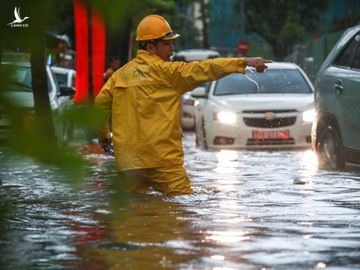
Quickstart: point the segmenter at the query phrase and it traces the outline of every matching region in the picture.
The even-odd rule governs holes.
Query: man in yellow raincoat
[[[95,104],[109,114],[111,113],[112,138],[117,168],[124,177],[123,180],[127,191],[145,192],[151,187],[167,195],[192,194],[191,182],[183,165],[183,157],[182,134],[180,125],[181,97],[184,93],[191,90],[209,80],[215,80],[234,72],[244,73],[246,65],[253,66],[261,73],[266,67],[265,63],[272,62],[259,57],[251,58],[221,58],[211,59],[199,62],[171,62],[170,57],[174,51],[173,40],[179,36],[171,28],[165,19],[158,15],[148,15],[141,20],[138,26],[136,39],[139,43],[139,49],[135,58],[115,72],[106,83],[95,100]]]

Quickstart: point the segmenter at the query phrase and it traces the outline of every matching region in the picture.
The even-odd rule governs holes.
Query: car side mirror
[[[195,98],[208,98],[208,95],[205,87],[198,87],[191,91],[191,96]]]
[[[64,86],[60,86],[60,96],[73,96],[75,95],[75,91],[73,87]]]

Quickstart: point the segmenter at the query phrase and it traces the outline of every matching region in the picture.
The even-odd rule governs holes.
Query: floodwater
[[[58,180],[59,174],[56,169],[37,164],[31,160],[7,155],[6,151],[0,150],[1,180],[0,264],[2,269],[222,269],[259,269],[360,269],[360,172],[333,172],[318,170],[314,154],[310,151],[255,152],[245,151],[208,152],[195,148],[194,135],[188,132],[185,137],[186,166],[193,181],[195,195],[172,197],[165,197],[154,191],[144,195],[125,195],[115,190],[111,184],[114,174],[114,159],[98,155],[88,156],[89,164],[88,176],[81,187],[75,188]]]

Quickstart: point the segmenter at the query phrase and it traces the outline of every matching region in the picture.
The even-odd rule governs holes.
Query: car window
[[[22,67],[16,66],[15,68],[15,72],[12,74],[11,81],[18,86],[23,86],[19,88],[21,89],[16,88],[16,90],[28,91],[30,92],[32,91],[32,87],[31,83],[32,83],[31,75],[31,71],[30,67]]]
[[[258,73],[253,70],[246,70],[245,76],[237,73],[229,75],[217,81],[214,91],[214,95],[234,95],[239,94],[276,93],[288,93],[292,94],[299,93],[312,93],[312,91],[302,74],[298,70],[292,69],[270,69],[263,73]]]
[[[55,74],[48,65],[47,67],[48,77],[48,88],[50,93],[51,89],[51,86],[52,88],[50,80],[53,81],[54,85],[56,89],[55,88],[56,93],[60,93],[60,89],[59,84],[57,78]]]
[[[355,54],[358,50],[360,41],[360,35],[358,34],[352,38],[348,44],[344,49],[338,56],[334,62],[335,67],[336,66],[345,67],[351,67],[353,62],[355,65],[359,65],[359,63],[355,63],[354,58]],[[359,62],[359,60],[356,61]]]
[[[71,86],[74,87],[75,87],[75,73],[73,73],[71,79]]]
[[[32,92],[32,78],[31,67],[27,66],[11,65],[14,70],[14,72],[11,77],[11,81],[14,87],[9,88],[15,91],[21,91]],[[49,78],[49,76],[47,76],[47,84],[48,90],[50,93],[51,89],[51,86]]]
[[[355,37],[355,41],[356,41],[358,46],[357,47],[355,54],[353,58],[353,61],[351,67],[356,69],[360,69],[360,33],[358,33]]]
[[[67,78],[66,74],[63,74],[55,73],[55,76],[57,80],[59,85],[67,85]]]

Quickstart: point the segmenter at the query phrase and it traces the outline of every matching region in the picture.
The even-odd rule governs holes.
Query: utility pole
[[[200,0],[201,21],[202,21],[203,26],[202,30],[203,38],[203,47],[207,49],[209,48],[208,29],[208,23],[209,9],[209,5],[207,2],[207,0]]]

